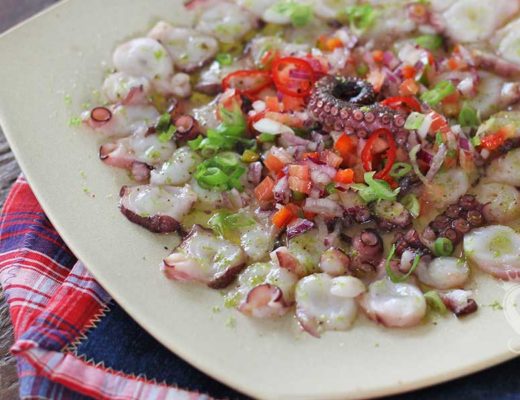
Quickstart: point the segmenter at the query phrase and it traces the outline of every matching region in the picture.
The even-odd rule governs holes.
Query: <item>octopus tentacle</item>
[[[406,119],[403,114],[390,108],[382,106],[376,103],[376,96],[372,85],[368,82],[357,77],[329,76],[322,77],[315,85],[310,98],[308,107],[312,116],[323,125],[326,130],[345,131],[363,138],[367,136],[371,131],[381,128],[391,129],[397,134],[403,130]]]

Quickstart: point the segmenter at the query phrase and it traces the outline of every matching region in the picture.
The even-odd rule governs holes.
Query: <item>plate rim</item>
[[[111,284],[102,277],[93,272],[84,264],[87,269],[110,295],[125,311],[134,320],[149,334],[168,350],[172,352],[208,376],[244,394],[260,398],[284,398],[284,394],[248,388],[239,383],[228,378],[225,373],[208,368],[181,348],[165,342],[160,334],[148,329],[139,312],[134,312],[133,307],[128,304],[117,292],[112,290]],[[462,367],[434,376],[373,390],[365,390],[359,394],[364,398],[368,396],[376,398],[406,393],[444,383],[476,373],[495,366],[520,356],[511,351],[504,351],[470,366]],[[18,147],[15,133],[10,130],[8,120],[0,107],[0,125],[6,138],[7,142],[31,189],[48,218],[64,242],[78,259],[82,260],[89,257],[83,254],[81,249],[77,249],[69,244],[69,239],[67,231],[51,211],[40,186],[37,182],[33,183],[30,171],[27,167],[25,157],[21,156],[22,151]],[[49,14],[74,2],[74,0],[61,0],[12,27],[0,34],[0,42],[12,35],[22,28],[45,15]],[[345,399],[346,395],[337,391],[323,392],[326,399]]]

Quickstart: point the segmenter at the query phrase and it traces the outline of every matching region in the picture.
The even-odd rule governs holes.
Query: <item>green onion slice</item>
[[[425,115],[417,112],[412,112],[408,117],[405,123],[404,128],[410,130],[416,130],[420,128],[424,121],[425,117]]]
[[[385,263],[385,270],[388,276],[393,283],[399,283],[406,282],[408,279],[414,272],[418,266],[420,261],[420,255],[417,253],[410,269],[407,273],[403,275],[397,274],[391,269],[390,264],[395,254],[396,248],[395,244],[393,244]]]
[[[397,179],[402,177],[408,174],[413,168],[411,164],[400,162],[396,162],[392,167],[392,168],[390,172],[390,176]]]
[[[364,173],[364,179],[367,184],[355,184],[351,185],[351,188],[357,191],[361,198],[367,203],[369,203],[378,200],[395,200],[400,190],[400,187],[392,191],[390,185],[385,181],[374,178],[375,171]]]
[[[443,237],[442,237],[435,239],[434,246],[434,252],[436,256],[449,256],[453,253],[454,247],[452,241],[447,238]]]
[[[401,204],[409,211],[412,216],[412,217],[417,218],[420,214],[421,210],[420,206],[420,202],[414,194],[408,194],[401,199]]]
[[[444,303],[436,290],[432,290],[425,293],[424,296],[426,300],[429,307],[440,314],[444,314],[448,311]]]
[[[458,117],[458,123],[463,127],[478,127],[481,122],[477,112],[475,109],[465,102],[462,107]]]
[[[449,80],[440,82],[432,89],[423,93],[421,96],[421,100],[431,106],[434,106],[438,104],[445,98],[455,92],[456,88]]]
[[[434,34],[427,34],[419,36],[415,40],[416,44],[417,44],[422,47],[429,50],[436,50],[440,48],[443,44],[443,41],[442,36]]]
[[[233,58],[231,54],[227,53],[219,53],[218,55],[217,53],[216,59],[219,64],[223,66],[228,66],[232,64],[233,62]]]

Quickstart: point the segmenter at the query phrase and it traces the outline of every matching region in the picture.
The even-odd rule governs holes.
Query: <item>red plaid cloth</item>
[[[14,185],[3,209],[0,224],[0,282],[4,290],[14,328],[16,341],[12,349],[13,354],[17,357],[21,398],[56,399],[75,399],[89,397],[100,399],[207,399],[207,396],[182,390],[121,373],[81,359],[70,351],[72,344],[82,336],[105,310],[110,297],[97,283],[82,264],[68,249],[48,220],[25,180],[21,177]]]

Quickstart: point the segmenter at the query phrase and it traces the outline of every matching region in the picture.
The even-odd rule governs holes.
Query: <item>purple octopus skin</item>
[[[171,233],[179,230],[181,225],[177,220],[169,216],[163,215],[156,215],[145,217],[139,215],[121,204],[120,206],[120,210],[123,215],[125,215],[128,220],[145,228],[152,232],[157,233]],[[121,199],[125,195],[128,188],[127,186],[123,186],[120,191],[120,195]]]
[[[457,203],[451,205],[441,214],[436,217],[425,229],[421,236],[415,229],[411,229],[404,234],[399,232],[395,235],[394,243],[396,246],[396,253],[399,257],[406,250],[411,250],[423,255],[431,254],[430,248],[437,238],[446,238],[450,240],[454,246],[458,245],[462,240],[465,234],[471,230],[482,226],[487,222],[485,205],[479,203],[473,195],[466,194],[460,197]]]
[[[124,207],[121,207],[121,212],[132,222],[142,226],[154,233],[169,233],[177,231],[181,225],[176,220],[168,216],[161,215],[157,215],[149,217],[143,217],[129,210]]]
[[[404,128],[406,117],[402,113],[376,103],[375,91],[370,83],[359,78],[353,77],[333,76],[329,75],[322,78],[315,84],[309,101],[308,108],[314,119],[321,123],[326,130],[344,132],[348,134],[355,134],[361,138],[365,138],[373,131],[380,128],[390,129],[397,136],[402,136],[407,132]]]
[[[361,232],[352,239],[352,246],[354,253],[351,258],[349,270],[352,275],[361,279],[376,272],[378,264],[382,261],[384,249],[383,241],[380,235],[373,229],[366,229]]]

